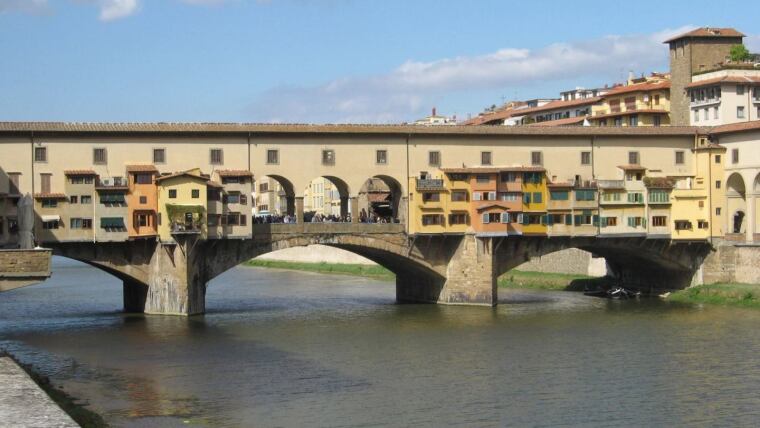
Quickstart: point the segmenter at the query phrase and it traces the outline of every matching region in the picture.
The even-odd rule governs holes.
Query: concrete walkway
[[[37,427],[73,428],[79,426],[30,378],[28,374],[11,359],[3,356],[0,360],[0,427],[28,428]]]

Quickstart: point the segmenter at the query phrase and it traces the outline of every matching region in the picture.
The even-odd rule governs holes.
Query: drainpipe
[[[31,175],[32,189],[31,193],[32,203],[32,210],[34,214],[36,208],[35,205],[34,193],[35,187],[35,159],[34,136],[34,131],[31,131],[30,134],[31,156]],[[36,216],[33,215],[32,224],[32,244],[36,247],[35,237],[34,234],[36,223]],[[18,223],[18,211],[17,213],[17,225]],[[21,235],[19,232],[19,242]],[[20,182],[19,185],[20,188]]]

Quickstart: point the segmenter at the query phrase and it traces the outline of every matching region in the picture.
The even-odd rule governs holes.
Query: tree
[[[733,62],[741,62],[750,59],[751,55],[747,48],[742,44],[738,44],[732,46],[730,50],[730,57]]]

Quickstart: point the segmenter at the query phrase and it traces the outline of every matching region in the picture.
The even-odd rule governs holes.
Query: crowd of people
[[[281,215],[275,214],[273,215],[254,216],[253,220],[254,224],[267,224],[296,223],[296,217],[289,215]]]
[[[311,223],[352,223],[352,216],[349,214],[342,216],[332,214],[328,215],[311,212],[306,212],[304,215],[304,222]],[[254,216],[253,220],[254,224],[282,224],[297,223],[296,216],[292,215],[268,214],[269,215]],[[359,216],[359,223],[399,223],[398,219],[388,216],[379,215],[373,212],[369,213],[364,209],[362,209]]]

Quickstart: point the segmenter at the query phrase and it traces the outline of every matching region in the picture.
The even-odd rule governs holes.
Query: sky
[[[733,27],[748,35],[744,42],[753,52],[760,52],[760,2],[708,1],[638,1],[621,6],[601,1],[561,1],[295,0],[0,0],[0,121],[158,122],[382,123],[410,122],[429,114],[434,106],[439,113],[464,119],[505,100],[558,97],[559,91],[580,87],[600,87],[625,80],[631,70],[635,75],[668,69],[667,46],[661,43],[668,37],[700,26]]]

